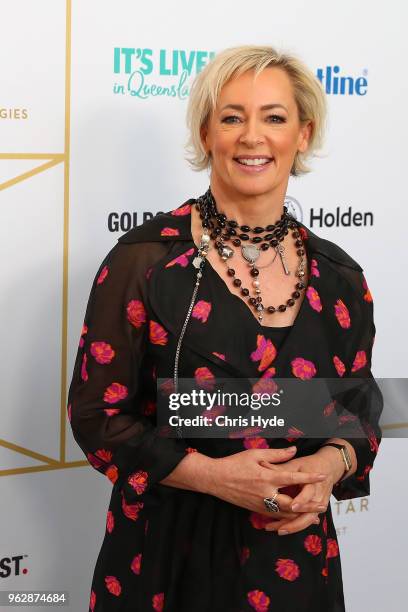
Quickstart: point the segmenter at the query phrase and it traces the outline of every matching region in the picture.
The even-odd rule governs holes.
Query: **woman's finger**
[[[314,472],[299,472],[275,470],[274,473],[274,483],[278,486],[282,486],[296,484],[304,484],[309,483],[320,482],[326,479],[327,475]]]
[[[300,511],[304,512],[305,510],[303,509],[306,504],[310,503],[313,498],[318,496],[318,484],[313,483],[311,484],[309,483],[304,485],[304,486],[298,495],[295,497],[290,506],[293,511]]]
[[[296,532],[300,531],[306,528],[312,524],[320,524],[320,519],[316,513],[301,513],[298,517],[293,520],[288,521],[284,521],[278,529],[278,535],[289,535]]]

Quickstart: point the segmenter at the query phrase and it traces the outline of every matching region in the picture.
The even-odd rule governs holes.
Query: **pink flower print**
[[[182,267],[186,267],[189,263],[189,259],[188,259],[194,252],[194,247],[192,247],[182,254],[172,260],[165,265],[165,269],[171,267],[175,265],[179,265]]]
[[[131,563],[131,569],[136,575],[140,575],[141,565],[142,553],[138,553],[133,559]]]
[[[196,368],[194,375],[196,381],[199,386],[208,391],[210,391],[214,388],[215,380],[213,373],[205,366],[203,367]]]
[[[87,365],[87,354],[85,353],[84,352],[81,367],[81,376],[82,380],[86,382],[88,380]]]
[[[243,546],[241,550],[240,557],[240,564],[242,565],[246,562],[250,555],[250,550],[247,546]]]
[[[333,358],[333,362],[337,372],[340,377],[342,377],[344,374],[346,369],[344,364],[338,356],[334,355]]]
[[[245,438],[243,442],[246,449],[259,448],[265,449],[270,447],[269,446],[265,438]]]
[[[167,344],[168,338],[168,334],[164,327],[155,321],[151,320],[149,322],[149,339],[152,344],[159,345],[163,346]]]
[[[160,233],[161,236],[178,236],[180,233],[178,229],[177,228],[167,227],[163,227]]]
[[[372,302],[373,300],[372,296],[367,284],[365,277],[363,276],[362,284],[365,291],[364,298],[364,300],[368,302]]]
[[[96,469],[98,469],[105,464],[102,461],[96,457],[95,456],[95,455],[91,453],[87,453],[87,459],[90,464]]]
[[[120,413],[121,412],[119,408],[107,408],[103,410],[108,417],[111,417],[115,415]]]
[[[293,581],[297,579],[300,574],[300,570],[298,565],[291,559],[279,558],[276,563],[276,567],[275,570],[281,578],[289,581]]]
[[[140,328],[146,321],[146,313],[144,305],[141,300],[136,299],[130,301],[127,306],[126,310],[127,316],[127,320],[136,328]]]
[[[310,286],[309,286],[306,292],[306,295],[308,299],[310,305],[315,311],[320,312],[322,311],[322,306],[321,302],[320,297],[316,289]]]
[[[121,592],[121,585],[119,581],[116,577],[112,576],[106,576],[105,579],[105,583],[106,587],[110,593],[116,596],[119,596]]]
[[[109,464],[112,459],[112,452],[105,449],[99,449],[93,454],[96,456],[104,462]]]
[[[277,353],[276,349],[271,340],[267,339],[262,335],[258,333],[257,338],[257,349],[250,354],[251,360],[255,362],[256,361],[260,361],[258,367],[258,371],[263,371],[272,363],[275,358]]]
[[[362,474],[360,476],[356,476],[356,479],[359,481],[364,481],[367,476],[368,475],[372,468],[372,466],[368,465],[366,465],[364,469]]]
[[[152,415],[156,413],[156,402],[155,402],[151,400],[147,400],[145,404],[144,403],[143,414],[147,416],[148,416]]]
[[[288,428],[288,433],[291,437],[284,438],[289,442],[291,443],[294,441],[298,438],[304,435],[303,431],[293,426],[292,426]]]
[[[344,414],[346,415],[341,415],[338,420],[338,424],[341,426],[348,422],[352,422],[356,421],[357,417],[356,415],[350,414]]]
[[[128,476],[128,482],[132,488],[136,491],[137,494],[142,494],[145,490],[147,486],[148,474],[144,471],[140,470]]]
[[[249,520],[253,528],[260,530],[260,529],[264,529],[266,525],[267,524],[271,522],[271,518],[269,517],[256,512],[251,512],[249,516]]]
[[[327,519],[326,515],[324,515],[323,522],[322,521],[323,530],[326,536],[327,534]]]
[[[134,504],[127,504],[122,491],[122,510],[125,516],[131,520],[136,521],[139,517],[139,513],[142,509],[144,505],[143,502],[137,502]]]
[[[115,355],[115,351],[112,349],[111,345],[107,343],[102,341],[101,341],[91,343],[90,352],[95,359],[99,364],[109,364],[112,360]]]
[[[268,612],[269,609],[270,599],[263,591],[259,590],[253,590],[247,593],[247,597],[249,605],[257,612]]]
[[[72,417],[71,412],[72,412],[71,408],[71,404],[68,404],[67,410],[68,414],[68,419],[70,423],[71,421],[71,415]]]
[[[112,512],[112,511],[109,510],[107,514],[106,527],[107,530],[109,534],[112,533],[112,532],[114,528],[114,516]]]
[[[192,316],[197,319],[199,319],[202,323],[206,322],[211,311],[212,306],[210,302],[203,300],[199,300],[194,307],[192,311]]]
[[[223,405],[214,405],[211,410],[204,409],[204,410],[201,414],[203,415],[201,416],[206,416],[213,419],[218,416],[224,413],[226,409],[227,408]]]
[[[314,259],[312,259],[311,262],[311,275],[316,277],[320,277],[320,273],[318,269],[317,261]]]
[[[356,353],[351,370],[351,372],[354,372],[362,368],[367,364],[367,359],[365,350],[361,350]]]
[[[159,388],[162,395],[169,395],[175,391],[174,381],[172,379],[168,379],[164,381],[164,382],[160,384]]]
[[[96,595],[94,591],[92,590],[91,592],[89,605],[90,611],[90,612],[94,612],[94,610],[96,603]]]
[[[104,397],[104,401],[110,404],[114,404],[123,399],[127,397],[128,393],[128,390],[126,386],[116,382],[114,382],[105,390]]]
[[[118,469],[116,465],[112,464],[108,468],[105,473],[105,474],[110,481],[114,484],[118,478],[119,474],[118,473]]]
[[[213,351],[212,354],[216,356],[225,361],[226,359],[225,354],[222,354],[215,351]]]
[[[247,437],[249,438],[257,435],[258,434],[262,431],[262,427],[258,426],[254,426],[252,427],[247,427],[240,430],[235,431],[228,433],[228,437],[232,439],[239,439]]]
[[[379,444],[373,429],[372,428],[368,423],[364,423],[364,428],[367,434],[370,445],[370,450],[373,452],[377,453],[379,448]]]
[[[309,535],[305,538],[304,542],[304,546],[306,550],[310,553],[315,556],[319,554],[322,550],[322,542],[320,536],[314,535]]]
[[[164,607],[164,593],[162,592],[163,593],[158,593],[152,596],[152,606],[154,611],[157,612],[162,612]]]
[[[308,238],[308,234],[305,228],[301,227],[300,226],[299,231],[300,235],[303,240],[307,240]]]
[[[103,283],[107,276],[109,271],[108,266],[104,266],[99,275],[97,281],[97,285],[99,285]]]
[[[262,375],[252,387],[252,393],[266,393],[271,394],[276,392],[278,388],[277,383],[271,378],[276,374],[276,369],[273,367],[269,367]]]
[[[317,371],[315,366],[312,361],[307,360],[301,357],[298,357],[291,361],[292,371],[293,375],[298,378],[302,380],[308,380],[315,376]]]
[[[83,347],[84,343],[84,339],[83,336],[88,332],[88,328],[87,325],[83,324],[81,332],[81,335],[79,343],[79,347]]]
[[[350,328],[351,322],[349,313],[348,309],[342,300],[338,299],[334,306],[335,311],[335,315],[341,327],[345,329]]]
[[[327,553],[326,558],[330,558],[338,556],[339,552],[338,544],[337,544],[336,540],[332,538],[328,538],[327,541]]]
[[[182,216],[187,215],[191,213],[191,205],[189,204],[184,204],[179,207],[171,211],[172,216]]]
[[[335,408],[335,400],[326,405],[323,410],[323,415],[326,417],[330,416],[333,412]]]

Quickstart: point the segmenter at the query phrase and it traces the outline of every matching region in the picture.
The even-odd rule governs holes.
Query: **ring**
[[[266,509],[271,512],[279,512],[280,508],[279,504],[275,500],[278,494],[278,491],[276,491],[273,496],[274,497],[267,497],[263,499]]]

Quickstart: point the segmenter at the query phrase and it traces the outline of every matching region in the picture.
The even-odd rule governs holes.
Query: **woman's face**
[[[212,178],[225,189],[244,195],[266,195],[276,190],[280,192],[279,185],[285,191],[295,156],[297,151],[304,152],[307,148],[311,130],[311,123],[302,126],[299,121],[298,112],[290,79],[284,70],[274,67],[263,70],[253,82],[254,71],[249,71],[227,82],[221,90],[217,104],[207,126],[203,128],[201,133],[205,149],[211,152],[211,166]]]

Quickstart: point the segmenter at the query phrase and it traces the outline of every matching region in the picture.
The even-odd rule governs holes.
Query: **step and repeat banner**
[[[307,176],[290,180],[286,199],[290,208],[312,231],[339,244],[362,266],[373,297],[377,331],[372,368],[377,378],[406,377],[406,286],[403,259],[408,219],[406,191],[406,160],[408,87],[403,70],[408,44],[404,29],[408,10],[403,2],[317,2],[260,0],[250,5],[242,0],[193,5],[185,0],[144,4],[125,0],[114,2],[67,0],[0,0],[0,82],[1,332],[2,346],[1,375],[0,492],[2,515],[0,530],[0,590],[68,591],[70,611],[87,611],[92,574],[103,537],[111,483],[87,464],[71,433],[66,411],[66,398],[91,283],[102,259],[125,231],[206,191],[209,181],[208,172],[192,172],[185,159],[185,113],[192,79],[221,49],[241,44],[268,44],[300,56],[320,78],[328,97],[329,117],[326,145]],[[347,610],[353,612],[405,611],[408,590],[405,576],[407,480],[403,467],[407,458],[407,422],[387,423],[389,438],[384,439],[371,478],[371,496],[331,503],[340,543]]]

